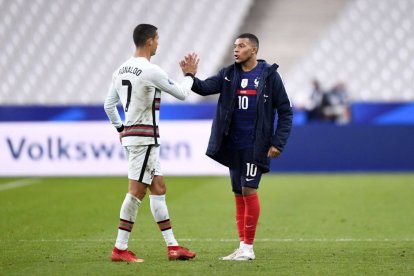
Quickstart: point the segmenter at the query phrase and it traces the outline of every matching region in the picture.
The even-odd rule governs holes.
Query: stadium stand
[[[248,16],[248,20],[245,20],[240,32],[253,32],[260,38],[260,49],[257,56],[271,62],[275,62],[280,65],[279,71],[285,76],[293,66],[305,55],[307,50],[313,45],[318,42],[320,36],[335,20],[350,0],[337,0],[333,1],[319,0],[296,1],[288,0],[260,0],[253,4]],[[232,62],[232,56],[229,55],[226,63]]]
[[[10,1],[0,0],[0,72],[0,81],[1,85],[0,104],[44,104],[48,105],[59,104],[102,104],[108,88],[110,77],[117,66],[133,53],[132,31],[136,24],[144,22],[153,24],[159,27],[160,45],[158,53],[152,60],[167,71],[172,79],[180,80],[182,74],[177,62],[189,51],[195,51],[204,57],[199,69],[199,76],[206,77],[214,72],[222,60],[226,50],[232,42],[230,38],[235,36],[250,7],[252,0],[239,0],[236,6],[232,0],[214,1],[205,0],[195,1],[188,0],[176,1],[161,0],[157,1],[112,1],[108,0],[92,1],[76,0],[72,1],[58,0],[54,1],[40,0],[27,1],[21,0]],[[189,101],[200,100],[197,95]],[[173,99],[166,97],[166,101]]]
[[[331,88],[334,84],[342,81],[346,85],[349,97],[353,102],[405,102],[414,100],[414,1],[410,0],[391,1],[383,0],[360,0],[350,2],[334,23],[321,36],[319,40],[290,71],[286,76],[286,86],[294,103],[298,106],[305,106],[311,91],[311,80],[316,78],[327,88]]]
[[[129,57],[133,50],[131,35],[133,27],[141,21],[157,25],[160,30],[160,47],[153,61],[167,71],[173,79],[179,80],[181,76],[177,61],[189,51],[196,51],[201,57],[199,76],[203,78],[213,74],[221,66],[227,63],[234,37],[241,31],[250,31],[258,34],[262,45],[259,56],[279,63],[292,101],[298,107],[306,106],[311,90],[311,80],[316,78],[328,89],[339,81],[344,81],[351,101],[414,101],[414,1],[410,0],[312,0],[306,1],[274,0],[241,0],[236,3],[230,0],[214,1],[204,0],[112,1],[106,0],[94,1],[0,0],[0,90],[0,105],[40,105],[101,104],[107,90],[109,77],[120,62]],[[192,96],[188,102],[200,102],[202,97]],[[163,101],[175,101],[166,96]]]

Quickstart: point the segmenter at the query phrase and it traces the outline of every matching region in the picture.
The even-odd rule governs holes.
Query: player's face
[[[245,62],[251,59],[256,59],[257,48],[252,45],[252,44],[248,38],[237,38],[234,44],[234,52],[235,62],[240,64]]]
[[[156,54],[156,51],[158,46],[158,42],[159,36],[157,32],[155,37],[150,39],[151,52],[151,56],[152,56]]]

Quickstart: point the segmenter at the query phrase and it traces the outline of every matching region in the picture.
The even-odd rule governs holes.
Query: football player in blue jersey
[[[257,60],[257,54],[259,47],[259,40],[254,34],[245,33],[238,36],[234,44],[234,53],[235,63],[222,69],[215,75],[203,81],[194,77],[192,89],[195,93],[204,96],[220,93],[212,126],[211,134],[206,154],[213,159],[229,168],[232,188],[235,195],[236,211],[236,221],[240,243],[239,247],[231,254],[219,259],[226,260],[252,260],[256,258],[253,249],[253,243],[260,211],[260,204],[257,191],[262,174],[269,172],[270,159],[279,156],[284,148],[291,130],[293,113],[290,102],[280,75],[277,71],[278,65],[270,64],[263,60]],[[183,66],[192,59],[199,59],[195,53],[187,56],[179,63]]]

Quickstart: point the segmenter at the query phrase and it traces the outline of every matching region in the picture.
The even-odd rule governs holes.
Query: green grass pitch
[[[139,256],[145,259],[144,263],[131,264],[110,262],[110,254],[116,237],[120,206],[124,197],[127,185],[126,178],[42,178],[28,179],[0,178],[0,203],[1,217],[0,240],[0,275],[247,275],[414,275],[414,174],[334,174],[330,175],[308,174],[288,175],[264,175],[259,191],[262,210],[255,242],[256,261],[246,262],[232,262],[218,261],[219,257],[231,253],[238,245],[234,216],[234,200],[227,177],[165,177],[168,189],[167,201],[175,235],[181,244],[197,252],[197,256],[194,260],[183,262],[167,262],[164,240],[150,213],[148,197],[143,200],[129,246]]]

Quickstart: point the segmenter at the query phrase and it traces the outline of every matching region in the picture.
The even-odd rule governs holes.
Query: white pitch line
[[[290,238],[260,238],[255,240],[255,242],[269,242],[280,243],[303,242],[331,242],[340,243],[363,242],[414,242],[414,238],[393,239],[361,238],[331,238],[333,239],[321,238],[298,239]],[[112,239],[48,239],[26,240],[18,240],[18,242],[32,242],[36,243],[41,242],[49,242],[64,243],[69,242],[73,243],[80,242],[90,242],[94,243],[103,242],[114,242],[115,239],[111,238]],[[183,238],[178,241],[192,242],[239,242],[239,239],[222,239],[204,238],[206,239],[198,238]],[[130,241],[145,243],[150,242],[160,242],[160,239],[130,239]],[[0,240],[2,242],[6,242],[1,240]]]
[[[21,187],[35,184],[41,181],[40,179],[22,179],[18,180],[10,182],[3,184],[0,185],[0,191],[2,191],[17,188]]]

